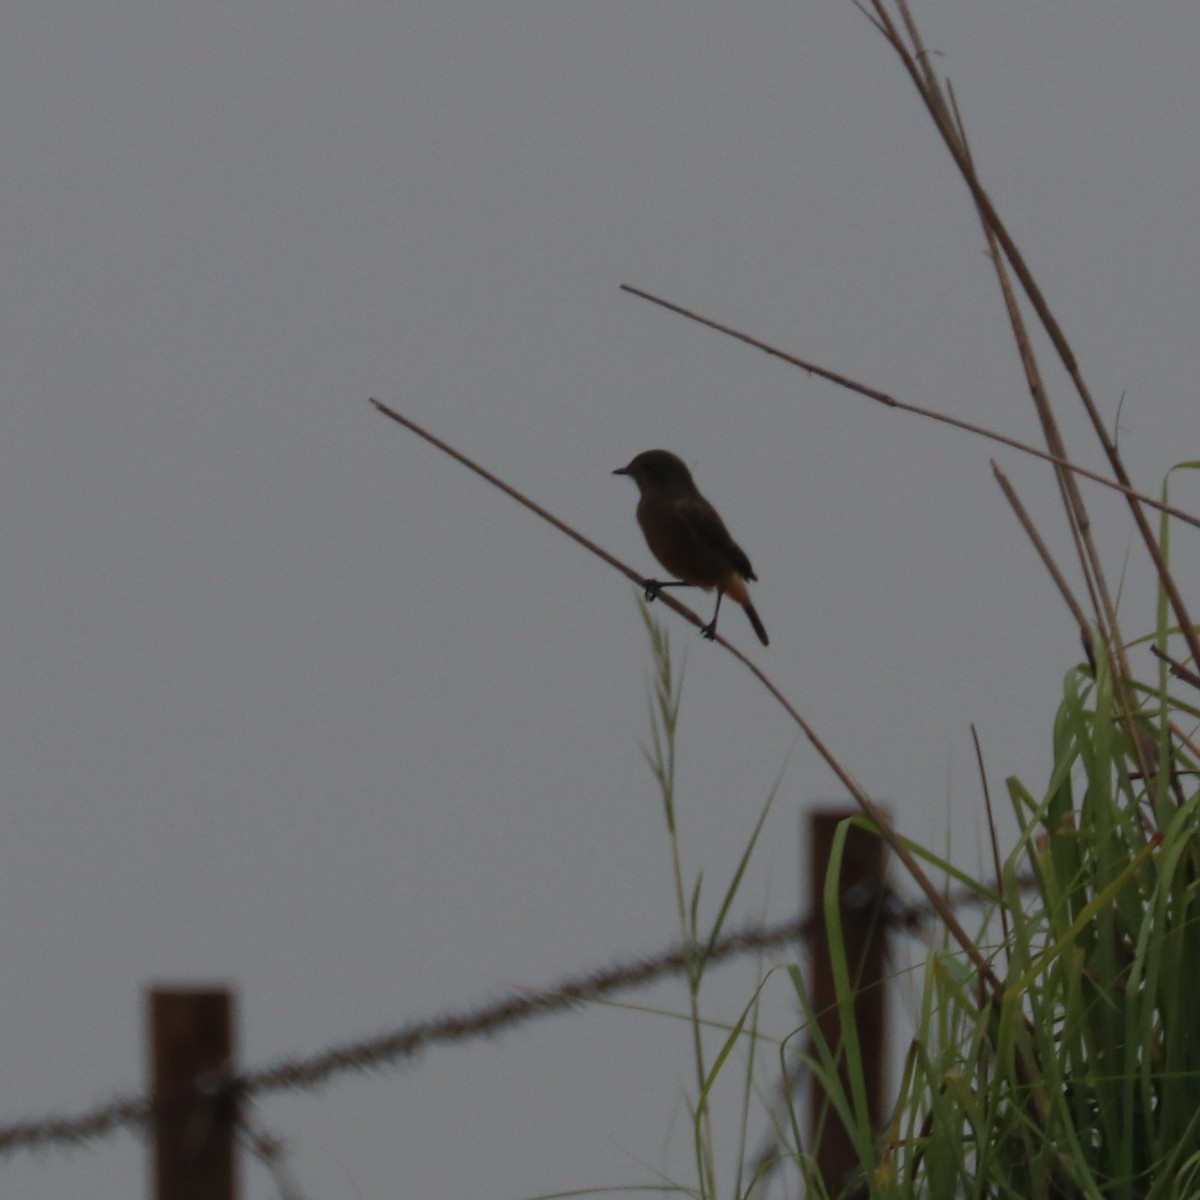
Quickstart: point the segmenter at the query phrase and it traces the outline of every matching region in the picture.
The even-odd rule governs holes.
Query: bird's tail
[[[747,587],[742,577],[736,574],[731,574],[721,586],[721,590],[743,607],[761,643],[765,646],[769,645],[769,640],[765,628],[750,599]]]
[[[761,643],[765,646],[769,645],[769,639],[765,628],[759,616],[752,603],[748,600],[742,601],[742,605]]]

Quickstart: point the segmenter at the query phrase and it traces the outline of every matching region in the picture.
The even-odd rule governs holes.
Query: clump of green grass
[[[997,904],[1008,916],[1009,933],[992,951],[1004,985],[998,994],[983,994],[973,974],[949,948],[930,955],[920,1025],[910,1049],[895,1114],[870,1169],[878,1196],[1136,1197],[1145,1200],[1200,1194],[1200,1008],[1194,974],[1200,951],[1200,845],[1195,756],[1175,742],[1149,778],[1118,714],[1119,685],[1106,654],[1068,673],[1055,725],[1055,758],[1049,781],[1038,796],[1013,777],[1007,786],[1022,832],[1005,863]],[[1163,703],[1159,719],[1170,727],[1172,704]]]

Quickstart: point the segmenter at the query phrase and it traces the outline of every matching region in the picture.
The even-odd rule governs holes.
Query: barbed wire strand
[[[414,1059],[429,1047],[489,1037],[532,1020],[566,1011],[616,992],[641,988],[682,972],[701,953],[707,964],[720,963],[745,954],[780,949],[804,939],[815,928],[812,917],[766,926],[747,926],[716,941],[706,952],[695,947],[676,946],[657,955],[637,957],[570,976],[545,990],[518,990],[494,1002],[432,1018],[417,1020],[381,1034],[345,1043],[223,1078],[218,1085],[206,1082],[206,1093],[218,1086],[223,1098],[253,1098],[284,1090],[314,1090],[343,1075],[383,1069]],[[69,1148],[149,1124],[157,1112],[181,1097],[125,1096],[76,1115],[58,1114],[0,1124],[0,1158],[24,1149]],[[939,915],[925,902],[903,903],[890,891],[883,896],[883,919],[889,927],[913,932]],[[996,898],[976,888],[964,888],[949,900],[956,907],[993,904]],[[860,908],[863,898],[855,896],[854,905]]]
[[[494,1002],[432,1018],[418,1020],[381,1034],[330,1047],[306,1056],[291,1058],[229,1077],[222,1085],[228,1093],[255,1098],[280,1090],[313,1090],[346,1073],[375,1070],[413,1059],[430,1046],[460,1042],[490,1036],[533,1019],[561,1012],[617,991],[643,987],[683,971],[699,950],[676,947],[654,957],[638,957],[569,977],[544,990],[518,990]],[[118,1131],[146,1125],[159,1105],[152,1096],[123,1097],[78,1115],[58,1115],[0,1125],[0,1157],[20,1149],[77,1145]],[[809,926],[805,919],[777,925],[748,927],[720,939],[705,956],[708,962],[723,961],[744,953],[782,947],[801,938]]]

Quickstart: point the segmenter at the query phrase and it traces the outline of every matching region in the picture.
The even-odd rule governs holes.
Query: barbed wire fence
[[[772,925],[749,925],[706,944],[677,945],[654,955],[636,956],[570,975],[544,989],[515,989],[497,1000],[412,1021],[372,1036],[333,1044],[304,1055],[284,1058],[257,1068],[194,1080],[195,1091],[210,1096],[214,1104],[256,1099],[276,1092],[317,1090],[346,1075],[373,1072],[411,1062],[431,1048],[487,1038],[529,1022],[577,1008],[619,992],[642,988],[682,973],[701,959],[705,965],[723,963],[748,954],[778,950],[801,943],[813,929],[813,918],[806,917]],[[0,1160],[23,1150],[69,1150],[128,1131],[140,1131],[177,1099],[136,1092],[81,1111],[49,1114],[0,1123]],[[936,914],[926,903],[904,903],[894,893],[855,896],[853,888],[842,899],[851,906],[878,905],[881,919],[890,929],[917,932]],[[952,899],[957,907],[988,902],[977,889],[965,889]]]

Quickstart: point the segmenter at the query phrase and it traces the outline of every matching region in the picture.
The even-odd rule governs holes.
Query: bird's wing
[[[747,556],[733,540],[720,516],[709,502],[702,497],[686,497],[678,500],[678,513],[694,539],[706,549],[727,559],[734,570],[746,580],[757,580]]]

